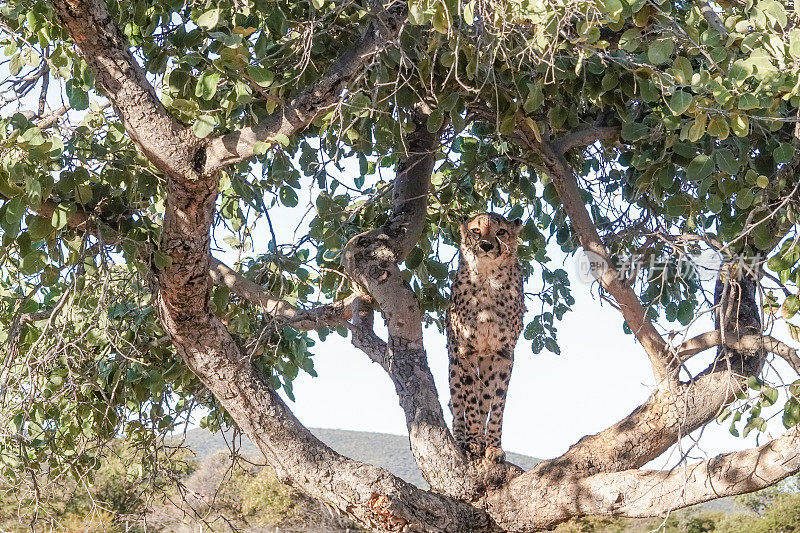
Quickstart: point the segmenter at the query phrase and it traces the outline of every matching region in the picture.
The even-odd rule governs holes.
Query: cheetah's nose
[[[494,246],[490,243],[485,241],[480,243],[480,247],[484,252],[488,252],[492,250]]]

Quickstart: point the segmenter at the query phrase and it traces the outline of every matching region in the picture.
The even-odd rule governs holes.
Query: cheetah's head
[[[461,237],[461,243],[460,247],[462,254],[475,256],[478,260],[487,259],[516,258],[517,241],[521,226],[521,221],[517,219],[509,221],[502,216],[494,213],[484,213],[476,216],[462,223],[460,227]]]

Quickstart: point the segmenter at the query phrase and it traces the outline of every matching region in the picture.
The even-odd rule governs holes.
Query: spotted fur
[[[521,224],[519,220],[509,221],[493,212],[476,216],[461,225],[460,263],[451,292],[451,303],[447,315],[447,335],[449,360],[450,406],[454,419],[453,426],[454,436],[463,450],[475,455],[484,455],[495,462],[505,458],[501,446],[502,419],[513,363],[514,349],[522,328],[524,310],[522,268],[516,256],[517,242]]]

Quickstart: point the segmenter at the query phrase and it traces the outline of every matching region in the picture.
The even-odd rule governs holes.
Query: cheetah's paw
[[[477,457],[481,457],[484,453],[484,444],[479,441],[468,441],[465,450],[467,453]]]
[[[491,445],[486,448],[485,453],[485,458],[493,462],[498,463],[502,462],[505,458],[505,454],[503,450],[498,446],[493,446]]]

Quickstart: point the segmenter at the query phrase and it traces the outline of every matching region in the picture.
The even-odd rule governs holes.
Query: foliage
[[[184,448],[174,450],[173,462],[162,466],[162,474],[157,485],[142,484],[133,470],[132,453],[119,441],[115,446],[116,455],[110,455],[98,471],[94,485],[87,492],[73,486],[47,494],[47,502],[34,503],[29,494],[17,487],[4,487],[0,501],[0,527],[5,531],[28,531],[31,527],[54,529],[70,532],[165,531],[183,527],[188,523],[215,531],[229,531],[232,526],[245,531],[274,526],[284,531],[355,531],[355,525],[343,518],[329,513],[320,503],[301,495],[280,483],[271,468],[253,466],[243,457],[233,464],[229,453],[220,452],[199,461]]]
[[[150,457],[149,460],[158,464],[159,473],[155,478],[148,480],[142,478],[141,466],[144,462],[137,451],[122,442],[115,442],[110,451],[103,458],[102,465],[98,464],[91,480],[68,481],[62,484],[44,483],[46,477],[42,476],[36,490],[30,490],[23,484],[16,484],[11,480],[1,480],[0,485],[0,527],[5,531],[26,531],[32,528],[62,528],[67,531],[139,531],[141,520],[153,502],[162,501],[165,495],[176,492],[176,483],[194,472],[195,464],[184,448],[161,449],[158,457]]]

